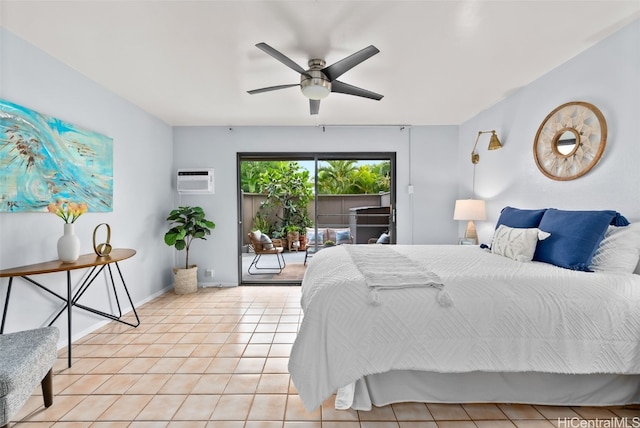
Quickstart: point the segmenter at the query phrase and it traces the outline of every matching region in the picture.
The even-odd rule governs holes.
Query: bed
[[[492,249],[454,245],[344,245],[322,250],[315,256],[303,279],[301,303],[305,315],[290,356],[289,372],[307,410],[315,409],[336,392],[336,407],[361,410],[397,402],[498,402],[570,405],[612,405],[640,403],[640,275],[633,273],[640,254],[640,227],[613,227],[607,223],[583,270],[563,268],[551,263],[519,258],[523,246],[501,246],[495,236]],[[509,233],[536,235],[532,253],[544,240],[542,221],[536,220],[540,228],[512,227],[499,222],[497,230],[507,228]],[[629,246],[620,248],[622,229]],[[556,229],[550,235],[557,239],[564,233]],[[623,270],[617,267],[622,258],[628,259]],[[613,253],[598,254],[614,245]],[[605,268],[613,262],[615,269]]]

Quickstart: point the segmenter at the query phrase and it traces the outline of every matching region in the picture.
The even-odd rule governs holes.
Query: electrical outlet
[[[213,277],[214,275],[214,270],[213,268],[209,268],[205,270],[205,276],[208,277]]]

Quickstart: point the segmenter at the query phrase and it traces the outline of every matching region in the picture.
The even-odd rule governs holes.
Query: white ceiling
[[[117,94],[171,125],[307,125],[330,124],[401,124],[412,125],[459,124],[598,42],[640,16],[640,0],[560,0],[544,1],[522,0],[501,1],[479,0],[401,1],[320,0],[270,1],[172,0],[0,0],[0,21],[2,26]],[[324,58],[329,65],[373,43],[381,52],[339,77],[341,81],[385,95],[381,101],[334,93],[321,102],[320,115],[310,116],[308,101],[296,87],[254,95],[247,94],[246,90],[298,82],[300,75],[255,47],[257,42],[266,42],[306,69],[308,58]]]

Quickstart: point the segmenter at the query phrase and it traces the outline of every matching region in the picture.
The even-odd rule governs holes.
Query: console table
[[[68,366],[71,367],[72,351],[72,310],[73,306],[130,326],[135,327],[140,326],[140,320],[136,311],[119,266],[118,262],[129,258],[135,255],[136,251],[132,249],[113,249],[108,256],[100,257],[94,253],[81,255],[75,262],[67,263],[57,260],[0,270],[0,278],[9,278],[2,318],[0,329],[0,334],[4,334],[4,329],[14,277],[19,277],[45,291],[65,303],[49,324],[52,325],[66,309],[67,315],[68,339]],[[108,280],[113,290],[118,310],[118,315],[112,314],[80,304],[78,301],[98,276],[103,272],[106,267],[108,272]],[[33,276],[55,272],[66,272],[67,282],[67,292],[65,297],[55,292],[31,278]],[[122,313],[111,267],[112,263],[116,267],[122,285],[133,310],[137,322],[135,324],[122,320]],[[88,269],[91,269],[77,290],[72,294],[71,270]]]

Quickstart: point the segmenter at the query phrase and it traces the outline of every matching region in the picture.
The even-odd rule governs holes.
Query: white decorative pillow
[[[640,223],[633,223],[627,226],[609,226],[602,241],[594,254],[590,268],[595,271],[609,271],[630,273],[634,273],[639,263],[640,255]]]
[[[376,244],[389,244],[390,242],[390,237],[388,233],[383,232],[379,237],[376,242]]]
[[[513,228],[503,225],[501,225],[495,230],[490,252],[522,262],[528,262],[532,260],[539,240],[543,240],[550,236],[550,233],[545,232],[537,228]]]
[[[260,239],[260,241],[264,250],[273,250],[274,246],[269,236],[265,234],[261,234]]]
[[[252,239],[255,241],[259,242],[260,240],[261,234],[262,234],[260,230],[255,230],[250,232],[251,238]]]

